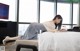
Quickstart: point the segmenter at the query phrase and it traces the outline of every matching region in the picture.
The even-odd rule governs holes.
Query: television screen
[[[4,4],[0,3],[0,19],[8,19],[9,13],[9,5]]]

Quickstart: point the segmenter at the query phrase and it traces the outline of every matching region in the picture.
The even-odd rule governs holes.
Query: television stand
[[[18,26],[17,22],[7,21],[0,21],[0,44],[2,44],[2,40],[7,36],[13,37],[18,35]]]

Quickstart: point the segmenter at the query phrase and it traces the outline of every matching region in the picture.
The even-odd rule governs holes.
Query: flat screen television
[[[9,15],[9,5],[8,5],[1,3],[0,4],[0,19],[8,19]]]

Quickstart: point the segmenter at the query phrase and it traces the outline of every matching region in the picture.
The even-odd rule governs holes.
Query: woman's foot
[[[8,41],[10,37],[8,36],[6,36],[6,37],[3,41],[4,46],[6,43],[6,41]]]

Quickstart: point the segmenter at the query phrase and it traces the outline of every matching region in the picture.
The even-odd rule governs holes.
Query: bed
[[[57,32],[53,33],[51,32],[44,32],[46,33],[39,34],[38,37],[38,51],[80,51],[80,32]]]
[[[38,51],[38,41],[36,40],[16,40],[15,44],[17,45],[16,50],[17,51],[21,51],[21,48],[32,49],[31,51],[33,50],[34,51]],[[29,49],[29,51],[30,51],[30,50]]]
[[[37,47],[38,49],[38,51],[80,51],[80,32],[54,32],[56,33],[49,32],[45,32],[41,34],[38,34],[38,40],[17,40],[16,43],[17,45],[21,44],[26,45],[32,45]]]

